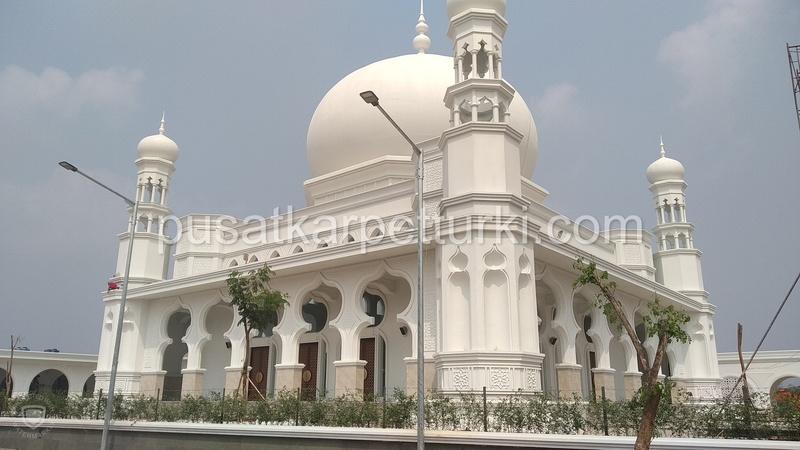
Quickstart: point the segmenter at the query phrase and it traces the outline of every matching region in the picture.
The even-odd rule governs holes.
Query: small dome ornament
[[[663,142],[663,137],[660,140],[660,157],[647,168],[646,173],[648,181],[652,184],[664,181],[684,181],[685,168],[680,162],[674,159],[666,157],[665,146]]]
[[[158,133],[144,138],[140,141],[137,147],[139,158],[158,158],[166,160],[173,163],[178,159],[179,151],[179,147],[173,140],[166,136],[165,114],[163,112]]]
[[[424,0],[420,0],[420,13],[417,24],[415,29],[417,33],[413,40],[413,46],[419,54],[424,54],[430,48],[431,40],[427,35],[429,29],[424,16]]]

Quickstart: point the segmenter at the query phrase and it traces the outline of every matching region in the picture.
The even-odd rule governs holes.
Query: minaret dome
[[[661,156],[647,168],[646,173],[648,181],[652,184],[668,180],[673,181],[680,181],[684,180],[685,170],[683,165],[678,161],[672,158],[666,157],[665,147],[662,139],[660,143],[660,148]]]
[[[143,138],[139,143],[137,147],[138,153],[140,158],[160,158],[174,163],[178,159],[179,153],[179,148],[177,144],[165,134],[165,118],[163,114],[162,116],[159,133]]]

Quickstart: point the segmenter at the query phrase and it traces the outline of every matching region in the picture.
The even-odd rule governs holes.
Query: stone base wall
[[[366,375],[366,361],[334,361],[335,373],[335,396],[348,395],[362,395],[364,379]]]
[[[571,399],[574,396],[582,396],[581,372],[582,368],[580,365],[564,364],[557,364],[556,369],[558,381],[559,397],[567,399]]]

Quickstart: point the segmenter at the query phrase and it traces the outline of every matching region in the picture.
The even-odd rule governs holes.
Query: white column
[[[495,56],[493,52],[487,52],[488,62],[488,76],[493,79],[495,78],[494,69],[494,60]]]

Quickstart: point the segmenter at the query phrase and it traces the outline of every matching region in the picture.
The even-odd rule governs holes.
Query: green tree
[[[245,274],[235,271],[231,272],[227,280],[228,292],[232,299],[231,303],[236,307],[240,317],[238,324],[244,326],[245,338],[245,357],[240,380],[239,388],[243,398],[247,398],[249,385],[248,368],[250,364],[250,352],[251,332],[265,330],[274,325],[274,318],[284,305],[288,303],[285,294],[271,288],[270,281],[274,275],[266,263],[264,266]]]
[[[598,270],[594,262],[585,262],[579,257],[573,266],[580,274],[573,284],[576,289],[586,285],[594,285],[598,290],[595,306],[602,309],[610,324],[625,331],[633,344],[639,365],[644,369],[641,377],[642,385],[637,395],[643,408],[634,450],[648,450],[655,432],[655,424],[660,402],[670,392],[665,382],[660,382],[658,378],[662,362],[668,345],[673,342],[687,343],[692,340],[683,328],[690,320],[687,313],[671,305],[667,306],[662,305],[657,298],[649,304],[649,314],[643,316],[647,337],[657,337],[658,341],[654,358],[650,364],[647,351],[637,336],[635,329],[628,319],[621,302],[616,296],[616,282],[609,280],[608,272]]]

